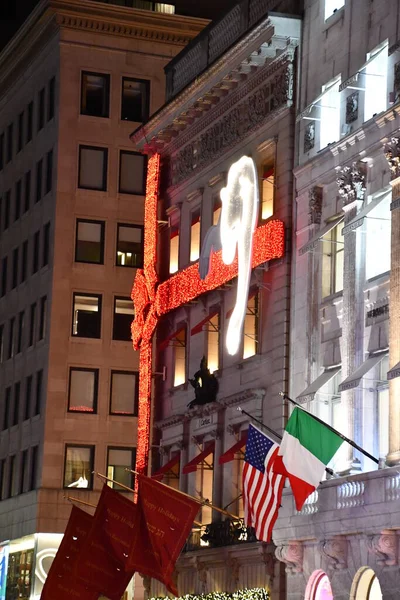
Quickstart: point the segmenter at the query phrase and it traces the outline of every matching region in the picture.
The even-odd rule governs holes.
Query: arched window
[[[325,572],[321,570],[317,570],[310,576],[307,587],[306,591],[305,600],[333,600],[333,595],[331,585],[328,577]]]

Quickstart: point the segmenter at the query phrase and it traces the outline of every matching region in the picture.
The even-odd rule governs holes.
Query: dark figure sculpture
[[[211,375],[207,365],[206,357],[203,357],[200,364],[200,368],[194,375],[193,379],[188,379],[195,391],[195,399],[188,404],[189,409],[197,405],[203,405],[215,401],[218,391],[218,380],[212,373]]]

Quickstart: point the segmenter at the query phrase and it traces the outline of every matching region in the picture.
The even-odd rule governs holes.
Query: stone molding
[[[345,536],[336,537],[329,540],[325,540],[320,543],[319,549],[321,554],[328,562],[329,569],[336,570],[340,570],[347,569],[348,561],[347,563],[348,551],[348,541]]]
[[[286,564],[286,573],[291,575],[303,573],[303,557],[304,553],[303,544],[301,541],[292,541],[287,544],[278,546],[275,551],[275,555],[278,560]]]
[[[277,561],[275,556],[271,548],[266,543],[262,543],[262,544],[259,550],[263,563],[265,566],[265,570],[269,580],[271,588],[272,586],[275,574],[275,565]]]
[[[366,188],[366,170],[365,165],[357,162],[353,162],[351,167],[347,166],[341,167],[338,174],[337,182],[339,194],[343,201],[343,208],[346,212],[354,207],[355,203],[364,200]]]
[[[384,530],[381,534],[368,536],[367,541],[367,548],[377,556],[377,564],[381,566],[396,566],[398,563],[398,538],[395,531],[391,530]]]
[[[390,170],[391,180],[392,181],[400,176],[400,137],[392,137],[389,143],[385,144],[385,157],[389,165]]]
[[[320,225],[321,223],[322,210],[323,194],[323,188],[320,186],[315,186],[309,190],[309,225],[316,224]]]

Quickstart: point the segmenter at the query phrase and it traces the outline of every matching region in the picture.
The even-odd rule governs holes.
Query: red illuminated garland
[[[155,154],[149,160],[147,177],[144,222],[144,269],[137,271],[132,291],[132,298],[135,308],[135,319],[132,324],[132,337],[134,349],[140,349],[139,368],[139,401],[136,470],[140,473],[146,473],[147,469],[150,443],[150,422],[152,367],[152,339],[159,317],[198,297],[202,294],[214,290],[230,281],[238,274],[237,259],[230,266],[222,263],[221,252],[213,254],[209,273],[204,281],[199,278],[198,262],[172,276],[168,280],[157,286],[156,260],[157,248],[157,207],[160,172],[160,154]],[[252,269],[272,259],[282,257],[284,252],[284,225],[282,221],[274,220],[256,229],[254,237]]]

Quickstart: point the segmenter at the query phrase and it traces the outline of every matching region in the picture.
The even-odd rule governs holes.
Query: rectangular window
[[[387,76],[388,64],[388,48],[387,44],[382,48],[376,49],[367,56],[368,60],[364,70],[365,91],[364,104],[364,121],[367,121],[375,115],[386,110],[388,103]]]
[[[18,425],[19,419],[20,397],[20,382],[16,382],[14,386],[14,398],[13,413],[12,426],[14,426]]]
[[[121,119],[124,120],[141,123],[148,120],[149,112],[149,101],[150,95],[149,93],[150,81],[140,80],[123,77],[122,80],[122,91],[121,114]]]
[[[10,385],[9,387],[6,388],[5,393],[3,420],[2,429],[4,430],[8,429],[9,423],[9,419],[11,403],[11,393],[12,389]]]
[[[25,174],[24,181],[25,185],[24,202],[24,212],[28,211],[30,207],[31,186],[31,171],[29,171]]]
[[[16,221],[20,218],[21,210],[22,187],[22,181],[21,179],[17,181],[15,188],[15,196],[14,217],[14,221]]]
[[[101,191],[106,191],[107,187],[107,177],[108,149],[106,148],[83,146],[83,145],[79,147],[79,176],[78,187],[84,189],[89,189]]]
[[[72,335],[77,337],[96,338],[101,338],[101,324],[102,302],[102,295],[94,295],[73,293],[73,312]]]
[[[43,159],[41,159],[37,162],[36,167],[36,190],[35,201],[36,203],[40,201],[42,197],[42,191],[43,169]]]
[[[18,247],[13,250],[12,271],[12,289],[16,288],[18,283],[18,275],[19,255],[19,249]]]
[[[27,276],[28,253],[28,239],[23,242],[22,250],[21,271],[21,277],[20,281],[21,283],[25,281]]]
[[[13,496],[15,488],[15,473],[16,459],[15,455],[9,457],[9,468],[8,479],[7,494],[7,498],[11,498]]]
[[[195,488],[199,497],[208,499],[212,504],[213,498],[213,489],[214,467],[214,453],[212,453],[204,459],[197,467],[196,472],[196,483]],[[208,507],[203,507],[201,511],[200,522],[204,525],[212,522],[212,510]],[[207,442],[203,442],[201,449],[202,452],[207,445]]]
[[[15,317],[14,317],[10,319],[9,324],[9,332],[8,347],[8,351],[7,358],[9,359],[13,357],[15,349],[14,345],[15,331]]]
[[[143,256],[144,252],[143,239],[143,227],[139,226],[122,224],[118,224],[117,229],[117,249],[116,262],[117,266],[121,266],[139,268],[143,267]]]
[[[3,361],[4,355],[4,324],[0,325],[0,365]]]
[[[119,189],[119,193],[122,193],[138,195],[145,195],[146,166],[146,157],[139,153],[121,150],[120,153]]]
[[[25,313],[24,311],[20,311],[18,317],[18,325],[17,346],[17,354],[21,353],[23,348],[23,335],[24,327]]]
[[[390,271],[391,265],[391,216],[390,205],[393,194],[388,194],[385,198],[378,203],[366,216],[362,227],[365,231],[365,241],[366,245],[365,254],[365,259],[366,279],[370,279],[384,273]]]
[[[178,271],[179,267],[179,232],[178,228],[174,228],[171,232],[170,241],[170,250],[169,269],[169,273],[172,274]]]
[[[5,204],[4,225],[4,230],[7,230],[10,224],[11,203],[11,190],[7,190],[5,193]]]
[[[45,224],[43,232],[43,241],[42,262],[42,267],[47,266],[49,262],[50,239],[50,222],[49,222]]]
[[[1,284],[1,297],[5,296],[7,292],[7,279],[8,261],[8,257],[4,257],[2,260]]]
[[[341,82],[341,78],[337,77],[322,87],[322,95],[319,102],[320,110],[320,141],[319,146],[321,150],[330,144],[340,140],[340,96],[339,87]]]
[[[34,234],[33,241],[33,245],[32,266],[32,274],[36,273],[38,271],[39,267],[39,263],[40,241],[40,231],[38,231]]]
[[[343,290],[343,276],[344,254],[344,239],[342,233],[344,223],[340,223],[329,232],[322,238],[322,298],[334,294]]]
[[[105,74],[82,72],[81,87],[81,114],[105,118],[109,117],[110,76]]]
[[[36,311],[36,302],[31,304],[30,309],[30,320],[29,341],[29,348],[33,345],[35,337],[35,331]]]
[[[43,370],[39,370],[36,374],[36,387],[35,406],[34,415],[39,415],[41,412],[42,397],[43,377]]]
[[[39,93],[38,104],[37,125],[37,130],[39,131],[44,127],[45,115],[45,88],[42,88]]]
[[[273,164],[269,163],[262,167],[262,178],[261,201],[261,219],[265,220],[273,216],[274,212],[274,205],[275,183],[275,170]]]
[[[326,20],[345,4],[345,0],[325,0],[325,20]]]
[[[23,136],[24,116],[24,112],[19,113],[18,122],[18,130],[17,149],[17,153],[18,153],[22,150],[23,142]]]
[[[37,486],[37,482],[38,460],[38,446],[35,446],[31,448],[31,463],[30,468],[29,487],[29,491],[35,490]]]
[[[200,213],[201,212],[197,211],[192,214],[191,222],[190,239],[190,261],[193,262],[198,260],[200,255],[200,226],[201,228],[200,220]]]
[[[115,415],[133,416],[137,414],[138,392],[138,373],[134,372],[111,371],[111,378],[110,409],[110,414]]]
[[[7,128],[7,148],[6,159],[6,163],[8,163],[12,160],[13,154],[13,123],[11,123]]]
[[[70,368],[69,380],[68,412],[97,413],[98,379],[99,369]]]
[[[45,194],[49,193],[52,189],[53,171],[53,150],[49,150],[51,151],[47,152],[46,159],[46,173],[45,190]]]
[[[187,358],[186,351],[187,347],[186,336],[186,327],[179,331],[174,340],[174,352],[175,356],[174,377],[174,387],[184,384],[186,381],[186,368]]]
[[[243,336],[243,359],[245,359],[255,355],[258,351],[259,312],[259,297],[257,292],[253,296],[249,295],[244,323]]]
[[[134,469],[136,454],[136,450],[131,448],[124,448],[108,447],[107,460],[107,477],[116,481],[127,487],[132,489],[133,485],[133,474],[126,471],[126,469]],[[125,491],[122,487],[117,484],[112,482],[108,482],[108,485],[114,489],[120,491]]]
[[[33,102],[32,100],[28,105],[27,114],[27,130],[26,143],[30,142],[32,140],[33,132],[33,111],[34,107]]]
[[[41,340],[45,338],[46,334],[47,312],[47,297],[45,296],[41,298],[40,303],[40,312],[39,329],[38,340]]]
[[[25,403],[24,420],[28,420],[31,416],[32,410],[32,392],[33,376],[31,375],[26,378],[25,397]]]
[[[103,221],[92,221],[80,219],[77,219],[76,224],[76,234],[75,257],[75,261],[79,262],[99,264],[104,264],[104,246],[105,224]]]
[[[4,133],[1,133],[0,136],[0,171],[3,170],[4,166],[4,143],[5,141],[4,136],[5,138]]]
[[[131,341],[131,326],[134,316],[134,310],[132,300],[129,298],[119,297],[115,297],[114,302],[113,329],[113,340],[126,341]]]
[[[94,466],[94,446],[86,446],[66,445],[65,452],[64,487],[92,489],[92,473]]]
[[[21,494],[25,492],[25,478],[27,470],[28,456],[28,450],[24,450],[21,452],[20,465],[20,473],[19,490],[19,494]]]
[[[54,117],[55,111],[55,77],[52,77],[49,82],[48,95],[48,101],[47,120],[49,121]]]
[[[220,359],[220,316],[221,315],[217,314],[208,321],[207,326],[207,365],[211,373],[219,369]]]

